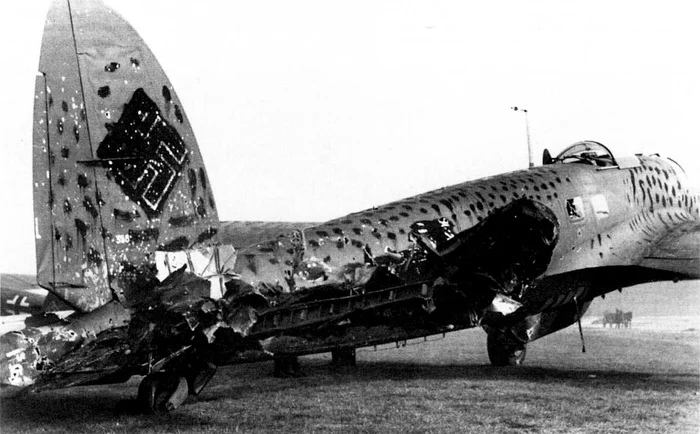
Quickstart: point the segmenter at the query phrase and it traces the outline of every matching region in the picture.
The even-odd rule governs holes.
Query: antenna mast
[[[531,144],[530,135],[529,122],[528,115],[528,111],[529,110],[515,106],[510,108],[515,111],[520,111],[524,112],[525,116],[526,135],[527,139],[528,155],[528,167],[530,168],[534,167],[534,159],[533,152]]]

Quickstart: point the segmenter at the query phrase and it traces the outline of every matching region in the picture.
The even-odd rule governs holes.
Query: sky
[[[195,1],[114,0],[106,2],[132,24],[159,60],[183,104],[201,149],[222,220],[321,221],[451,184],[527,167],[527,145],[524,112],[509,109],[514,105],[528,110],[531,141],[537,163],[546,147],[554,154],[579,140],[596,140],[608,146],[616,156],[655,152],[678,160],[699,186],[700,56],[696,53],[700,35],[693,2],[521,1],[466,2],[456,1]],[[2,210],[0,265],[1,272],[34,273],[31,164],[32,98],[44,22],[49,0],[5,4],[0,22],[1,80],[4,90],[0,107],[3,157],[0,161],[0,187]]]

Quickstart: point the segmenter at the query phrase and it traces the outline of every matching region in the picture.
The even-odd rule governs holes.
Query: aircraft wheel
[[[523,364],[526,354],[526,345],[509,338],[499,333],[489,333],[487,337],[487,349],[490,362],[494,366],[517,366]]]
[[[184,377],[180,377],[164,372],[156,372],[148,375],[143,379],[139,386],[137,400],[140,406],[146,413],[162,415],[172,411],[178,407],[186,399],[188,392],[188,386],[187,381]]]

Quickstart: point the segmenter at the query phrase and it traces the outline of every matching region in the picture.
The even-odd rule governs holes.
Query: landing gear
[[[144,377],[138,388],[137,403],[139,410],[147,413],[161,415],[175,410],[184,402],[188,395],[198,395],[213,377],[216,371],[216,366],[209,362],[205,362],[189,371],[186,377],[173,372],[160,371],[151,373]]]
[[[145,412],[160,415],[173,411],[181,405],[187,397],[188,393],[188,382],[186,378],[165,372],[157,372],[146,375],[139,386],[137,400],[139,405]]]
[[[356,367],[356,353],[355,348],[349,347],[341,347],[335,349],[331,351],[332,357],[332,365],[339,367]]]
[[[274,359],[274,372],[273,376],[277,378],[281,378],[298,377],[302,376],[300,369],[300,364],[297,356],[276,356]]]
[[[487,349],[490,362],[494,366],[517,366],[522,364],[526,355],[526,345],[501,333],[492,332],[487,335]]]

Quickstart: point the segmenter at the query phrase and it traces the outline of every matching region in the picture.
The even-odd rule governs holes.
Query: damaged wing
[[[700,223],[690,221],[677,226],[654,245],[645,255],[639,265],[649,268],[673,272],[687,278],[700,278]]]

